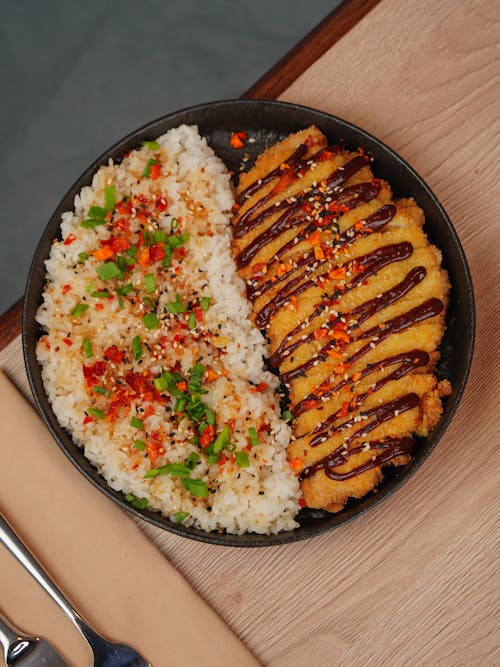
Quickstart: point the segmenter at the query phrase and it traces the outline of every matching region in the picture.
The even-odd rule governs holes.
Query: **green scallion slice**
[[[205,418],[206,422],[210,425],[215,425],[216,421],[216,417],[215,412],[209,409],[205,409]]]
[[[109,261],[101,265],[96,268],[96,272],[101,279],[105,282],[114,278],[119,278],[123,277],[123,272],[117,265],[114,261]]]
[[[175,515],[175,522],[179,524],[183,522],[189,515],[189,512],[185,511],[183,512],[177,512]]]
[[[142,140],[141,145],[146,147],[150,150],[156,150],[160,149],[160,144],[156,141],[143,141]]]
[[[104,187],[104,192],[105,208],[106,212],[110,212],[115,208],[116,204],[116,189],[114,185]]]
[[[127,295],[133,291],[133,287],[132,283],[129,283],[125,285],[120,287],[116,290],[118,295],[125,296]]]
[[[255,428],[251,426],[248,430],[250,441],[253,447],[259,445],[259,440],[257,432]]]
[[[146,294],[150,294],[155,292],[156,288],[155,278],[153,274],[148,274],[144,276],[145,288]]]
[[[90,295],[93,290],[94,286],[94,282],[90,282],[87,286],[85,290],[86,293]]]
[[[83,314],[89,307],[90,306],[87,304],[80,303],[73,307],[73,308],[70,312],[71,316],[76,317],[83,315]]]
[[[191,330],[195,328],[196,326],[196,322],[197,322],[195,314],[192,311],[189,315],[188,322],[188,329]]]
[[[206,312],[207,311],[209,310],[211,303],[211,298],[209,297],[202,297],[200,301],[200,306],[202,310]]]
[[[143,356],[143,348],[139,335],[136,335],[132,340],[131,345],[132,351],[134,358],[136,361],[140,360]]]
[[[102,225],[106,223],[106,220],[103,218],[90,218],[82,221],[80,224],[81,227],[87,229],[93,229],[98,226]]]
[[[169,245],[165,244],[165,256],[163,260],[162,261],[162,266],[168,268],[170,265],[173,252],[173,250]]]
[[[174,407],[174,411],[177,413],[182,413],[184,410],[187,402],[187,398],[181,398],[177,399],[175,404]]]
[[[242,468],[247,467],[249,467],[249,460],[248,453],[239,451],[238,450],[235,454],[236,463],[238,467]]]
[[[153,165],[157,164],[157,160],[153,158],[152,158],[148,160],[148,161],[144,171],[143,174],[144,177],[150,177],[151,169]]]
[[[220,461],[221,457],[221,453],[209,453],[207,457],[207,461],[209,465],[217,464]]]
[[[81,252],[77,254],[79,259],[82,263],[89,259],[90,254],[85,252]]]
[[[169,237],[169,243],[172,248],[177,248],[183,246],[188,241],[190,237],[190,233],[185,233],[181,235],[173,234]]]
[[[106,210],[104,208],[97,206],[91,206],[87,214],[88,218],[93,219],[102,219],[104,218],[106,214]]]
[[[185,464],[188,468],[192,470],[193,469],[200,458],[199,454],[195,452],[191,452],[193,453],[190,453],[185,462]]]
[[[183,485],[193,496],[198,497],[208,497],[209,491],[207,484],[201,480],[188,478],[184,478],[181,480]]]
[[[212,447],[212,451],[215,453],[221,452],[227,444],[229,444],[230,439],[230,435],[229,428],[225,425],[218,435],[213,443]]]
[[[183,464],[175,463],[170,463],[160,467],[151,469],[147,471],[143,478],[148,479],[154,478],[168,474],[182,478],[189,477],[191,471],[188,467]]]
[[[90,339],[88,338],[84,338],[82,342],[82,347],[86,358],[89,358],[93,356],[93,351]]]
[[[133,494],[128,492],[125,496],[125,500],[133,506],[134,508],[139,509],[143,509],[147,507],[148,505],[148,500],[145,498],[138,498]]]
[[[284,420],[289,422],[293,421],[294,418],[292,413],[290,410],[286,410],[282,413],[281,418]]]
[[[173,302],[169,302],[166,304],[169,312],[173,314],[181,314],[186,312],[186,308],[181,299],[180,295],[176,293],[176,300]]]
[[[90,296],[94,298],[105,298],[105,299],[109,298],[109,292],[108,290],[105,290],[101,291],[95,291],[91,292]]]
[[[179,225],[177,218],[173,217],[170,224],[171,230],[172,231],[178,227]]]
[[[168,389],[169,385],[167,378],[163,375],[158,376],[160,377],[155,378],[153,382],[156,389],[161,392],[165,391]]]
[[[93,389],[94,393],[101,394],[107,397],[110,397],[110,391],[104,387],[96,386]]]
[[[104,412],[101,410],[97,408],[89,407],[87,410],[88,413],[97,419],[102,419],[106,416]]]
[[[143,441],[138,439],[134,441],[134,446],[137,450],[141,451],[145,451],[147,447],[146,443]]]
[[[142,421],[136,417],[132,417],[130,421],[130,426],[138,430],[143,430],[144,425]]]
[[[167,233],[163,230],[157,230],[154,232],[153,239],[154,243],[159,243],[157,242],[163,243],[167,243],[168,241],[168,237]]]
[[[156,329],[159,327],[159,322],[157,317],[155,313],[151,312],[144,315],[142,317],[143,322],[146,327],[147,328],[151,330]]]

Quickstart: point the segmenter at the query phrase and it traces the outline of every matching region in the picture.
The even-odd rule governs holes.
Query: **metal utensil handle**
[[[0,643],[3,647],[5,659],[6,660],[9,652],[10,646],[20,638],[17,632],[6,620],[0,612]]]
[[[16,533],[3,516],[0,513],[0,541],[48,594],[82,633],[86,629],[86,624],[82,617],[78,614],[69,601],[52,580],[21,540]]]

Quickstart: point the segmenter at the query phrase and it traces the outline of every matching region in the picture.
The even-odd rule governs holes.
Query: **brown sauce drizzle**
[[[370,469],[383,465],[398,456],[411,454],[415,447],[415,442],[410,436],[404,436],[400,437],[390,437],[380,440],[370,442],[370,449],[376,450],[381,449],[384,451],[360,465],[347,472],[336,472],[334,468],[346,463],[349,457],[364,450],[363,444],[348,451],[341,451],[337,450],[333,453],[305,469],[301,475],[301,480],[313,475],[320,470],[324,470],[325,474],[333,481],[342,481],[358,475]]]
[[[374,407],[360,413],[364,418],[374,417],[374,419],[358,430],[343,443],[342,448],[347,448],[347,445],[356,438],[365,436],[381,424],[391,420],[397,415],[419,406],[420,398],[416,393],[410,393],[403,396],[383,404]],[[330,437],[356,424],[355,417],[354,417],[334,428],[332,424],[320,423],[312,432],[314,436],[309,443],[310,447],[315,447],[321,444]]]
[[[372,273],[376,273],[386,266],[393,262],[407,259],[413,253],[413,248],[411,244],[407,242],[388,245],[354,259],[361,266],[365,267],[364,271],[353,277],[349,284],[349,289],[353,288],[368,278]],[[273,314],[287,302],[291,296],[295,296],[316,285],[316,281],[312,279],[305,282],[295,289],[293,289],[302,279],[305,272],[303,272],[277,292],[273,298],[258,312],[255,318],[256,325],[261,328],[265,327],[269,322]]]
[[[374,346],[378,345],[390,335],[402,331],[407,328],[439,314],[443,309],[443,304],[441,300],[436,298],[431,298],[409,311],[386,322],[380,327],[374,327],[359,336],[358,340],[377,337],[377,341],[373,341],[360,348],[350,359],[352,363],[360,358]],[[331,341],[321,349],[318,354],[299,366],[281,375],[281,381],[287,383],[291,380],[304,374],[318,362],[324,360],[327,356],[327,350],[331,349],[335,346],[335,341]]]
[[[318,187],[312,187],[293,196],[293,201],[284,199],[266,208],[253,218],[251,216],[254,212],[274,196],[270,193],[260,200],[243,214],[236,224],[233,230],[233,234],[235,238],[241,238],[256,226],[275,213],[290,208],[295,212],[301,207],[308,198],[317,195],[322,194]],[[357,156],[349,162],[333,171],[331,175],[326,179],[326,188],[332,189],[339,188],[360,169],[367,164],[368,158],[364,156]],[[370,184],[360,184],[363,185],[372,185]]]

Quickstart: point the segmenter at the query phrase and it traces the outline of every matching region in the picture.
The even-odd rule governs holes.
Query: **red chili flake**
[[[203,448],[207,448],[215,438],[215,429],[213,425],[208,425],[203,432],[200,437],[200,443]]]
[[[118,202],[115,207],[116,210],[119,214],[124,215],[130,215],[130,214],[132,210],[132,202],[129,200],[125,200],[127,201]]]
[[[155,203],[157,209],[161,212],[165,211],[168,207],[168,203],[166,199],[165,198],[158,195],[156,198]]]
[[[299,497],[298,502],[301,508],[302,507],[306,507],[307,505],[306,500],[305,502],[304,498],[300,498]]]
[[[161,173],[161,165],[157,163],[150,166],[150,176],[151,180],[156,180],[160,177]]]
[[[76,240],[76,236],[72,235],[74,234],[69,234],[65,240],[64,240],[63,244],[67,246],[74,242]]]
[[[318,401],[314,399],[304,400],[303,406],[304,410],[308,410],[317,408],[318,402]]]
[[[149,384],[149,372],[145,375],[138,373],[129,372],[125,376],[125,380],[128,385],[138,394],[144,393],[146,390],[150,389]]]
[[[73,345],[73,341],[71,339],[67,338],[63,338],[63,342],[68,346],[72,346]]]
[[[111,247],[114,253],[124,252],[130,248],[131,244],[129,240],[123,237],[112,237],[111,242]]]
[[[261,393],[265,391],[269,388],[269,386],[266,382],[262,382],[257,385],[256,386],[251,388],[252,393]]]
[[[298,179],[298,177],[292,169],[287,169],[280,177],[278,182],[271,192],[271,197],[279,193],[280,193],[286,189]]]
[[[177,390],[178,389],[181,391],[186,391],[188,387],[187,384],[186,380],[176,383]]]
[[[324,328],[320,328],[314,331],[314,336],[315,340],[320,340],[325,338],[328,337],[328,330]]]
[[[155,262],[160,261],[164,259],[165,255],[164,245],[161,243],[155,243],[149,250],[151,262]]]
[[[164,453],[164,448],[161,442],[157,436],[155,439],[155,435],[160,436],[156,433],[151,435],[154,439],[147,441],[147,451],[149,459],[150,459],[151,467],[155,467],[155,463],[156,459]]]
[[[117,345],[112,345],[105,350],[104,355],[111,361],[118,364],[121,363],[125,355],[124,352],[120,351],[116,346]]]
[[[91,387],[99,383],[99,378],[105,373],[106,367],[106,363],[103,361],[96,361],[93,365],[89,366],[82,364],[83,375],[84,375],[88,387]]]
[[[186,255],[186,249],[183,247],[179,248],[176,251],[178,259],[183,259]]]
[[[244,143],[242,139],[239,135],[240,133],[233,132],[231,135],[230,142],[231,147],[235,149],[240,149],[244,147]]]
[[[197,306],[193,308],[193,311],[198,322],[202,322],[203,320],[203,312],[201,308],[202,307]]]
[[[341,418],[347,416],[349,411],[349,401],[344,401],[340,410],[336,413],[336,417]]]
[[[67,292],[71,290],[71,285],[69,284],[65,284],[62,289],[62,293],[63,295],[67,293]]]
[[[93,422],[93,418],[92,417],[87,415],[87,417],[86,415],[83,421],[84,426],[85,425],[89,423]]]

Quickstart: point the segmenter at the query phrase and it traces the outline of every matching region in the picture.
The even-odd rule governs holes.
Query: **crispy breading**
[[[303,496],[308,506],[339,512],[350,497],[361,498],[381,482],[383,465],[403,465],[411,459],[412,434],[426,436],[442,414],[441,398],[452,391],[448,381],[438,382],[433,373],[439,357],[438,348],[445,329],[445,314],[449,284],[446,272],[441,267],[441,252],[426,239],[423,212],[412,199],[393,200],[389,184],[373,177],[369,156],[327,144],[326,139],[314,126],[290,136],[264,152],[250,171],[241,178],[233,224],[233,249],[240,275],[246,282],[255,324],[265,331],[270,343],[271,360],[289,390],[290,408],[295,416],[292,439],[287,452],[295,467],[300,463]]]

